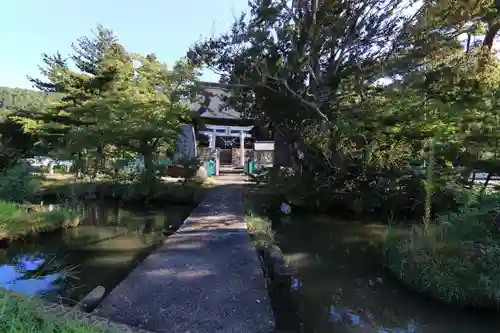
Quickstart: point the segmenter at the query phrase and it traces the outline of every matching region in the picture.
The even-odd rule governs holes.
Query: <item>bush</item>
[[[183,157],[176,161],[177,164],[182,167],[183,171],[183,174],[184,182],[194,179],[201,165],[201,163],[197,158],[193,158]]]
[[[406,284],[417,290],[450,304],[459,306],[488,307],[497,308],[500,298],[500,236],[496,221],[500,212],[500,195],[490,195],[479,201],[473,202],[459,212],[450,213],[441,215],[437,218],[436,223],[425,229],[421,226],[415,226],[408,230],[404,230],[397,228],[391,228],[386,240],[385,248],[386,258],[385,262],[390,271]]]
[[[23,163],[18,163],[0,173],[0,200],[19,202],[24,202],[33,200],[34,197],[39,184],[37,182],[35,177],[30,172],[27,165]]]
[[[53,171],[56,173],[67,173],[68,171],[67,167],[63,165],[56,165],[53,167]]]
[[[403,218],[420,216],[424,213],[425,192],[424,188],[425,174],[421,169],[409,167],[401,170],[390,170],[363,168],[354,165],[346,172],[328,175],[312,174],[304,171],[300,173],[296,172],[290,168],[273,168],[259,172],[250,178],[258,184],[264,184],[267,193],[270,197],[268,201],[269,205],[275,205],[285,201],[294,206],[295,210],[300,209],[317,212],[324,211],[344,212],[359,215],[368,214],[382,218],[388,218],[392,217]],[[435,190],[431,200],[436,213],[456,210],[467,197],[469,190],[453,182],[454,175],[452,169],[434,177]]]
[[[132,182],[121,179],[115,180],[104,179],[96,182],[81,182],[57,184],[57,183],[45,186],[39,194],[43,197],[56,197],[59,202],[72,202],[77,199],[104,199],[115,200],[123,202],[136,202],[146,203],[158,202],[169,203],[190,204],[199,202],[205,193],[206,188],[194,182],[180,183],[167,183],[159,181],[151,185],[143,183],[139,181]]]

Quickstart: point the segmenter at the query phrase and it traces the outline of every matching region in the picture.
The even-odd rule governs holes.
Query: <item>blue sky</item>
[[[227,30],[235,17],[247,8],[247,0],[148,0],[142,1],[120,0],[0,0],[0,86],[32,88],[25,75],[39,76],[38,66],[41,62],[41,52],[52,53],[59,51],[63,54],[69,54],[71,43],[81,36],[90,34],[97,24],[101,24],[108,28],[113,29],[128,51],[145,54],[154,52],[161,61],[171,64],[184,55],[191,44],[202,37],[209,37]],[[205,72],[203,79],[212,81],[218,78],[213,74]]]

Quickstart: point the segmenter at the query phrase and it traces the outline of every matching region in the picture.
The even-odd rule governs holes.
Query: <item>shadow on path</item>
[[[206,198],[193,212],[178,231],[168,238],[161,247],[149,256],[116,288],[109,295],[97,309],[97,313],[112,320],[156,332],[184,333],[209,332],[240,332],[244,333],[271,332],[274,328],[274,321],[260,262],[247,232],[244,217],[243,191],[241,185],[228,184],[218,186],[209,192]]]

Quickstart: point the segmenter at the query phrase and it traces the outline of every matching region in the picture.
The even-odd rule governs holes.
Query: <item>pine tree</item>
[[[105,161],[110,158],[121,157],[122,153],[140,155],[144,158],[145,168],[144,180],[150,185],[155,175],[153,163],[155,153],[160,145],[172,149],[180,121],[189,118],[189,111],[183,99],[190,95],[198,76],[191,65],[179,61],[171,70],[158,61],[154,53],[144,57],[127,52],[114,35],[112,31],[99,26],[93,38],[81,37],[73,47],[73,53],[65,60],[58,54],[50,57],[44,54],[43,61],[49,66],[41,71],[47,81],[31,79],[38,88],[51,91],[55,90],[63,95],[60,101],[37,119],[25,122],[26,128],[43,133],[59,133],[53,151],[59,146],[80,159],[95,162],[90,164],[94,173],[105,170]]]

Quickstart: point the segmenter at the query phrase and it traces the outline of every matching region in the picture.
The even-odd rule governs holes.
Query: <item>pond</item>
[[[8,248],[0,249],[0,287],[20,292],[27,295],[37,295],[53,301],[62,301],[69,306],[80,300],[97,286],[103,286],[108,293],[122,280],[157,246],[163,242],[165,235],[177,229],[189,214],[193,207],[180,205],[164,206],[160,209],[137,207],[120,207],[115,204],[101,204],[77,206],[83,217],[79,226],[35,237],[11,244]]]
[[[489,333],[498,332],[500,328],[500,314],[488,313],[480,313],[452,308],[414,292],[403,286],[383,269],[380,243],[385,236],[386,226],[381,224],[336,220],[327,217],[315,216],[298,216],[290,219],[276,228],[277,241],[293,274],[291,282],[291,298],[294,302],[298,320],[295,324],[283,316],[281,321],[277,317],[278,325],[293,331],[308,333],[352,333],[356,332],[397,333],[464,333],[474,332]]]

